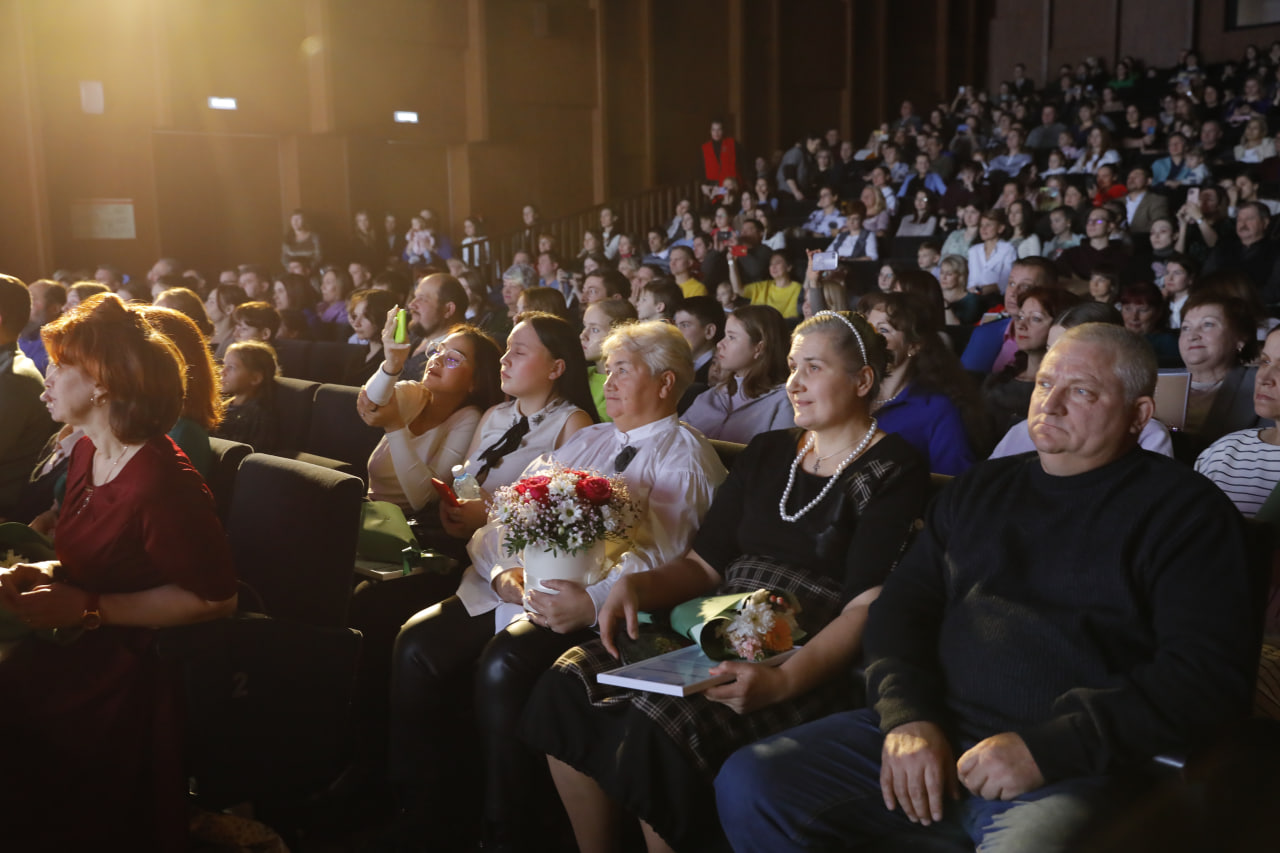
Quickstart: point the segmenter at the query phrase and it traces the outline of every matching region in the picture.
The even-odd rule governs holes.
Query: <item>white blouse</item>
[[[439,498],[430,482],[432,477],[450,481],[452,466],[462,463],[480,419],[481,411],[473,406],[460,408],[441,423],[419,435],[414,435],[407,425],[422,412],[429,398],[428,392],[418,382],[400,382],[395,385],[395,400],[406,426],[384,435],[368,458],[369,499],[391,502],[415,514]]]
[[[555,449],[555,443],[569,418],[580,409],[568,401],[556,399],[529,417],[530,429],[522,438],[519,446],[490,468],[482,486],[491,493],[500,487],[515,482],[526,467],[539,456]],[[484,464],[479,455],[499,441],[506,432],[518,422],[521,416],[517,401],[512,400],[495,406],[483,420],[479,428],[480,435],[475,456],[465,462],[465,472],[477,476]]]
[[[521,477],[532,476],[555,461],[612,475],[615,457],[627,445],[638,450],[622,475],[641,514],[628,543],[606,542],[606,568],[586,588],[598,612],[615,582],[623,575],[655,568],[686,554],[716,490],[727,474],[714,449],[700,433],[683,424],[673,414],[624,434],[611,423],[594,425],[578,431],[557,450],[539,457],[524,470]],[[495,633],[525,614],[521,605],[502,601],[493,590],[491,582],[504,572],[521,565],[520,554],[508,555],[503,548],[503,525],[492,520],[475,532],[467,547],[473,563],[465,571],[457,593],[470,616],[495,611]]]
[[[986,284],[996,283],[1002,295],[1005,292],[1013,263],[1017,260],[1017,253],[1010,242],[999,240],[990,258],[986,258],[985,243],[979,242],[970,247],[968,252],[969,272],[968,289],[976,291]]]

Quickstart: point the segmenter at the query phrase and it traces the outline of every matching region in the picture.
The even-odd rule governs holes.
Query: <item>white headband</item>
[[[823,310],[814,314],[812,318],[831,317],[837,319],[846,325],[853,334],[858,345],[864,364],[869,365],[867,354],[862,337],[854,325],[848,318],[837,312],[829,310]]]

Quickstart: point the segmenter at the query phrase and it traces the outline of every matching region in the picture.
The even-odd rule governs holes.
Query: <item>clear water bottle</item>
[[[465,500],[473,500],[482,498],[482,491],[479,483],[473,474],[466,472],[464,466],[460,464],[452,467],[454,491],[459,498]]]

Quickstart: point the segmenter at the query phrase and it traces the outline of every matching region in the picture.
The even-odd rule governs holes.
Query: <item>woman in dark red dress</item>
[[[153,628],[199,622],[233,613],[237,589],[228,546],[205,483],[167,435],[182,408],[184,366],[175,347],[112,294],[91,299],[41,332],[52,359],[44,397],[54,419],[83,428],[86,435],[72,452],[66,493],[55,535],[56,561],[0,571],[0,606],[18,615],[36,631],[0,656],[0,732],[5,732],[4,762],[0,777],[0,848],[25,850],[113,849],[172,850],[185,847],[186,816],[174,674],[152,653]],[[43,629],[60,629],[56,641]]]

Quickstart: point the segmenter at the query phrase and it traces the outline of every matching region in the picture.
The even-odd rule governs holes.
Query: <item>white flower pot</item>
[[[600,540],[576,555],[552,552],[535,545],[527,545],[522,552],[525,588],[551,594],[557,594],[555,590],[542,585],[545,580],[567,580],[586,585],[588,579],[597,571],[604,559],[604,541]]]

